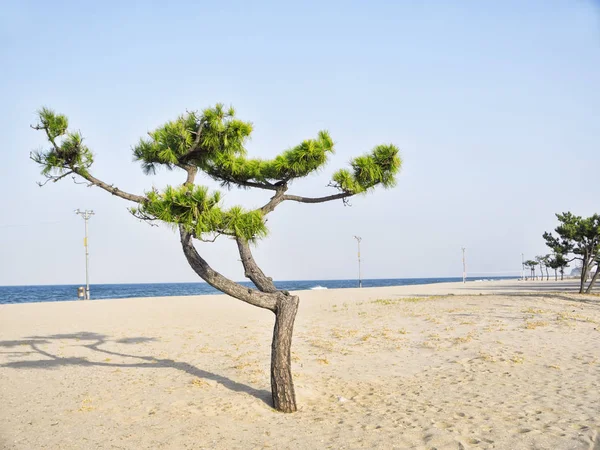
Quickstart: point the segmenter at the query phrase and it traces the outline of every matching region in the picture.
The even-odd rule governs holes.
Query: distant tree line
[[[547,232],[543,233],[543,237],[547,246],[552,250],[551,254],[539,256],[532,260],[524,261],[523,266],[529,268],[532,279],[536,278],[535,269],[539,265],[540,279],[543,279],[545,268],[547,281],[549,278],[548,269],[553,269],[557,280],[559,272],[563,280],[565,268],[573,261],[577,261],[581,264],[580,283],[579,293],[590,293],[600,275],[600,215],[596,214],[586,218],[567,212],[560,214],[555,214],[560,224],[554,229],[555,234]]]
[[[537,255],[534,260],[528,260],[523,262],[523,266],[528,268],[530,271],[530,275],[532,279],[536,279],[535,269],[539,264],[540,274],[540,279],[543,280],[544,276],[544,269],[546,273],[546,280],[549,280],[549,269],[553,269],[555,280],[558,280],[558,274],[560,274],[560,279],[563,280],[564,278],[565,269],[569,266],[569,262],[563,254],[556,254]]]

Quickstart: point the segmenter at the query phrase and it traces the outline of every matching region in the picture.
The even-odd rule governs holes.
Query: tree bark
[[[285,295],[282,293],[278,299],[275,313],[276,317],[273,334],[271,362],[271,382],[273,405],[276,410],[287,413],[295,412],[297,410],[295,394],[291,370],[291,347],[294,321],[298,310],[299,300],[298,296]]]
[[[181,244],[185,255],[190,265],[199,276],[213,287],[233,297],[253,305],[273,311],[275,315],[275,320],[271,350],[271,382],[273,407],[280,412],[291,413],[297,410],[295,393],[291,369],[291,347],[294,323],[299,303],[299,298],[281,291],[273,292],[262,292],[247,288],[226,278],[211,268],[205,260],[199,255],[192,242],[192,236],[180,225]],[[246,264],[256,265],[249,250],[243,243],[239,244],[241,257],[247,256]],[[268,282],[263,288],[273,284],[270,280],[266,278],[260,269],[256,267],[264,279],[257,278],[260,284]]]
[[[588,263],[588,256],[586,251],[584,251],[583,256],[581,260],[581,278],[579,284],[579,293],[582,294],[584,293],[585,283],[587,279],[589,270]]]
[[[97,186],[110,193],[118,197],[134,202],[139,203],[143,203],[147,197],[131,194],[121,190],[114,186],[108,184],[92,176],[89,172],[83,171],[76,169],[72,169],[72,171],[88,181],[93,185]]]
[[[588,294],[592,292],[593,287],[597,280],[600,275],[600,263],[598,263],[595,273],[587,288],[585,292]]]
[[[277,306],[277,295],[273,293],[265,293],[241,285],[230,280],[211,268],[209,264],[199,255],[192,242],[192,236],[181,226],[179,226],[182,248],[188,262],[194,271],[206,282],[218,290],[226,294],[250,304],[276,312]]]
[[[585,252],[583,256],[582,263],[580,282],[580,288],[579,293],[582,294],[584,293],[585,282],[587,279],[589,269],[588,266],[588,259],[587,252]]]
[[[241,259],[245,272],[245,276],[251,280],[260,291],[271,293],[278,292],[271,278],[267,277],[256,263],[251,252],[250,247],[248,242],[241,238],[237,237],[236,240]]]

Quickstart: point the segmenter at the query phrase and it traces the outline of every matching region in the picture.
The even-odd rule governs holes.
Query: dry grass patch
[[[421,342],[421,346],[424,348],[435,350],[437,350],[441,348],[439,344],[436,342],[432,342],[428,340]]]
[[[199,378],[194,378],[196,379],[192,380],[191,384],[196,387],[200,387],[203,388],[209,386],[209,384],[205,381]]]
[[[575,321],[581,321],[589,323],[596,324],[599,322],[588,316],[586,316],[582,314],[570,312],[560,312],[557,317],[557,321],[566,321],[570,320]]]
[[[527,320],[524,325],[525,329],[536,329],[536,328],[548,326],[550,324],[546,321],[539,321]]]
[[[328,351],[332,351],[334,348],[334,346],[331,340],[327,340],[318,338],[310,340],[309,341],[310,345],[316,348]]]
[[[252,367],[254,364],[250,362],[240,362],[233,366],[234,369],[239,370],[243,370],[249,367]]]
[[[338,327],[331,330],[331,334],[334,338],[338,339],[351,338],[356,336],[359,332],[359,329],[343,328]]]
[[[542,314],[546,312],[545,310],[532,308],[533,307],[531,307],[521,310],[521,312],[531,314]]]
[[[492,355],[488,353],[481,351],[479,353],[479,358],[480,358],[485,361],[490,362],[495,362],[497,361],[495,357]]]
[[[470,342],[474,337],[473,333],[471,332],[464,336],[454,338],[453,341],[455,344],[459,344],[466,343]]]
[[[427,301],[433,299],[433,297],[405,297],[407,298],[389,299],[379,299],[372,301],[372,303],[387,306],[391,305],[395,305],[405,303],[415,303]]]
[[[78,411],[83,412],[89,412],[95,409],[93,405],[93,401],[92,398],[87,397],[82,400],[81,405]]]
[[[510,361],[515,364],[520,364],[524,363],[525,359],[523,356],[519,355],[513,355],[515,356],[511,357]]]
[[[426,316],[424,320],[425,320],[431,323],[438,324],[438,325],[443,323],[440,319],[436,317]]]

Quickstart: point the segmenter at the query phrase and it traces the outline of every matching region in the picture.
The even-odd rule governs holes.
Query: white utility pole
[[[84,220],[85,226],[85,235],[84,242],[86,262],[86,284],[85,299],[88,300],[90,299],[89,274],[89,258],[88,235],[88,221],[91,216],[95,214],[93,210],[86,210],[82,211],[78,209],[75,212],[75,213],[82,216]]]
[[[362,288],[361,269],[360,249],[360,243],[362,239],[362,238],[358,236],[354,236],[354,237],[357,241],[358,247],[358,272],[359,284],[359,288]]]
[[[466,267],[465,254],[465,250],[466,250],[463,246],[462,250],[462,254],[463,270],[463,283],[466,283]]]

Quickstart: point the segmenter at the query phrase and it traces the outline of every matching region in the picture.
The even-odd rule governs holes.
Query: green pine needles
[[[52,147],[47,151],[38,151],[32,152],[31,157],[33,160],[42,166],[42,175],[43,175],[56,181],[72,172],[77,171],[86,172],[93,162],[93,156],[91,152],[87,147],[83,145],[83,138],[79,132],[67,132],[68,124],[68,120],[66,116],[57,114],[49,108],[43,108],[38,111],[39,123],[31,128],[38,130],[44,130],[48,140]]]
[[[180,169],[187,172],[186,182],[177,187],[168,187],[162,192],[153,190],[142,196],[128,194],[93,177],[88,171],[94,161],[91,151],[84,145],[82,136],[77,132],[68,132],[68,118],[44,107],[38,112],[39,122],[32,128],[44,131],[50,145],[48,149],[31,153],[31,158],[42,167],[42,174],[50,181],[56,181],[70,174],[78,175],[113,194],[138,203],[131,211],[137,217],[144,220],[159,221],[175,226],[183,226],[185,230],[200,239],[209,235],[223,234],[252,242],[267,235],[264,216],[273,210],[277,204],[287,200],[308,203],[315,203],[338,199],[344,200],[353,195],[364,193],[379,185],[386,188],[393,187],[402,163],[397,146],[391,145],[378,145],[370,153],[350,160],[350,168],[337,171],[328,185],[338,190],[337,194],[319,198],[309,198],[286,194],[290,182],[319,170],[327,163],[329,155],[334,152],[334,142],[327,131],[320,131],[315,139],[309,139],[271,159],[248,159],[245,145],[252,132],[252,124],[236,118],[234,109],[218,104],[201,112],[190,112],[153,130],[133,148],[134,159],[140,162],[145,174],[154,174],[161,167],[171,170]],[[202,172],[225,187],[256,188],[274,191],[274,195],[268,204],[256,210],[246,210],[238,206],[227,209],[222,208],[220,192],[209,193],[206,187],[194,185],[197,172]]]
[[[151,191],[146,194],[147,201],[143,202],[138,208],[130,208],[131,213],[143,220],[157,220],[174,226],[183,225],[185,230],[200,238],[208,234],[220,234],[241,238],[247,241],[254,241],[267,235],[267,230],[261,211],[247,211],[238,206],[233,207],[228,210],[223,210],[220,205],[221,197],[220,192],[209,193],[207,187],[192,185],[183,185],[178,187],[167,187],[164,192]]]
[[[358,157],[351,161],[352,171],[346,169],[342,169],[333,174],[333,186],[344,192],[355,194],[362,193],[380,184],[387,188],[395,187],[396,181],[395,176],[399,172],[401,165],[401,161],[397,147],[391,145],[380,145],[375,148],[372,153],[364,156]]]

